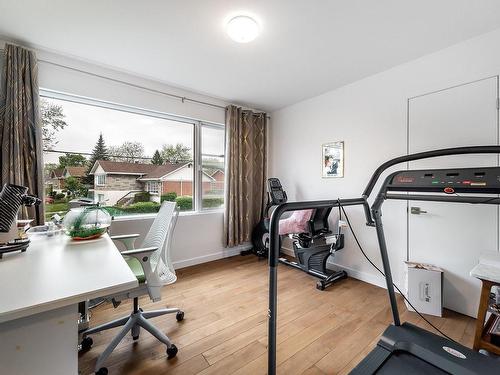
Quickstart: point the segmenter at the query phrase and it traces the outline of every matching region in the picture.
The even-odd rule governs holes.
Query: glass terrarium
[[[106,232],[111,223],[111,216],[106,210],[98,206],[89,206],[85,207],[73,208],[64,216],[63,225],[67,234],[74,240],[87,240],[99,238],[101,236]]]

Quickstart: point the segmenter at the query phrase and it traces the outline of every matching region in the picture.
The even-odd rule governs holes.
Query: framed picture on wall
[[[322,178],[337,178],[344,177],[344,143],[345,142],[341,141],[327,143],[322,145]]]

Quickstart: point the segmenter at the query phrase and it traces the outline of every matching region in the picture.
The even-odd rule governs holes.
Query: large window
[[[42,90],[42,117],[43,125],[46,205],[47,219],[55,213],[63,215],[68,211],[71,200],[86,197],[102,204],[115,216],[150,213],[157,212],[163,200],[176,201],[182,211],[194,211],[219,208],[223,206],[225,169],[224,164],[224,126],[150,111],[60,94],[49,93]]]

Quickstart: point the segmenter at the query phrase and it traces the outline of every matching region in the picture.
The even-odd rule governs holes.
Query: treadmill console
[[[288,202],[287,201],[287,197],[286,193],[283,189],[281,184],[278,178],[269,178],[268,181],[268,191],[270,199],[270,204],[273,205],[277,205]]]
[[[448,194],[461,193],[471,193],[500,194],[500,167],[484,167],[482,168],[437,169],[429,170],[417,170],[401,171],[394,174],[387,186],[387,191],[426,192],[439,192]]]

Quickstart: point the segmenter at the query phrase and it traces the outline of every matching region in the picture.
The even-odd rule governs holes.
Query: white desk
[[[48,374],[76,375],[78,363],[77,350],[78,339],[77,324],[77,307],[79,302],[120,292],[136,287],[139,283],[108,235],[96,240],[79,242],[70,240],[65,234],[49,238],[33,238],[26,252],[5,254],[0,263],[0,361],[2,373],[19,375]]]

